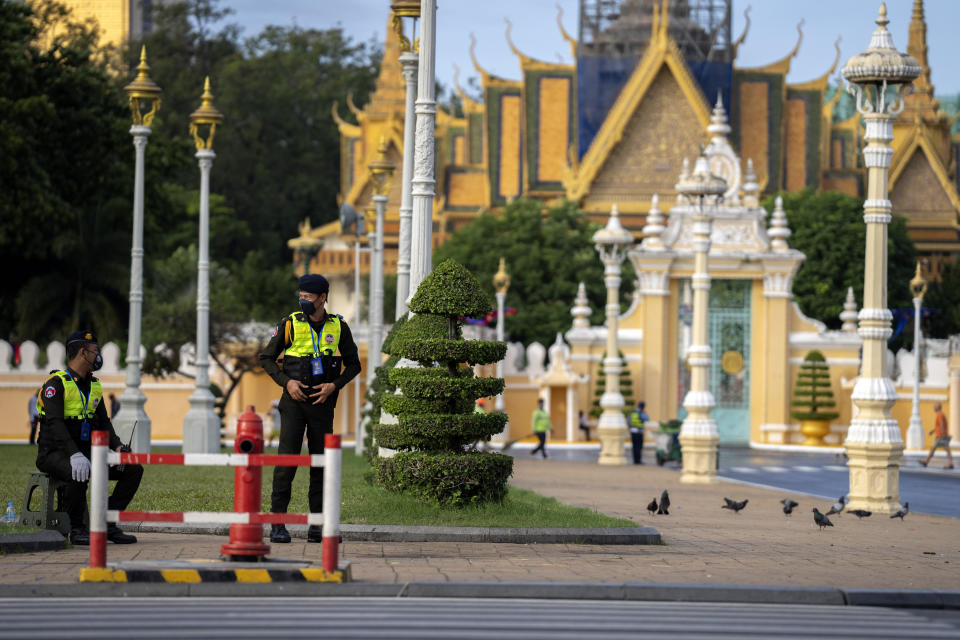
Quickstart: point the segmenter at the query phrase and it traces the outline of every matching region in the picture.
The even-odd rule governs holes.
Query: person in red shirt
[[[926,467],[938,447],[943,447],[946,452],[948,463],[945,468],[948,469],[953,469],[954,467],[950,445],[951,436],[947,433],[947,420],[942,411],[942,406],[939,402],[934,405],[935,413],[935,428],[928,433],[935,436],[934,443],[926,459],[919,462],[922,466]]]

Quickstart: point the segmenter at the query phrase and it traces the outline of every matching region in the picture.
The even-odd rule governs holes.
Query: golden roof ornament
[[[498,294],[506,294],[510,284],[510,278],[505,267],[505,258],[500,256],[499,263],[499,268],[493,278],[493,282],[495,289]]]
[[[150,68],[146,59],[146,49],[144,44],[141,49],[140,62],[136,68],[137,75],[124,89],[129,99],[134,125],[150,126],[161,104],[162,89],[148,76]],[[149,103],[150,109],[146,114],[142,113],[141,106],[147,106],[143,103]]]
[[[390,183],[390,179],[395,170],[395,164],[386,159],[387,145],[385,137],[381,135],[377,151],[378,153],[377,158],[368,165],[370,171],[374,182],[376,195],[384,195],[389,188]]]
[[[190,132],[194,139],[197,150],[206,149],[211,149],[216,128],[223,120],[223,116],[213,105],[213,95],[211,91],[209,75],[205,79],[204,90],[201,96],[201,104],[195,111],[190,114]],[[209,126],[209,132],[205,141],[200,135],[200,128],[204,126]]]
[[[911,292],[913,298],[917,298],[922,300],[927,289],[928,283],[923,277],[921,263],[918,261],[916,265],[916,269],[914,278],[910,282],[909,284]]]

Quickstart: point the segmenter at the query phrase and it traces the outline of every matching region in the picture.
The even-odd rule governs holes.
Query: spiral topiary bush
[[[415,314],[394,333],[390,346],[391,356],[418,362],[422,368],[391,368],[388,373],[390,386],[399,389],[403,395],[384,395],[381,400],[383,409],[397,417],[398,424],[376,424],[373,429],[378,445],[399,451],[392,458],[376,457],[373,462],[378,484],[389,490],[411,494],[421,500],[457,506],[504,500],[507,480],[512,473],[512,458],[507,455],[470,450],[471,443],[487,440],[504,429],[507,417],[504,413],[473,413],[476,399],[501,393],[505,382],[499,378],[476,378],[470,365],[495,363],[505,357],[506,343],[463,340],[461,330],[463,318],[486,314],[492,306],[491,300],[471,273],[453,260],[445,260],[421,284],[411,300],[410,311]]]

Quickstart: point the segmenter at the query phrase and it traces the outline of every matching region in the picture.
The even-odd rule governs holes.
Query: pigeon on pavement
[[[902,522],[904,517],[909,513],[909,503],[905,502],[902,508],[895,513],[890,516],[890,518],[900,518]]]
[[[656,513],[658,509],[658,506],[656,498],[655,498],[647,505],[647,509],[651,514],[652,515]]]
[[[792,514],[792,510],[800,504],[789,498],[786,498],[780,501],[783,506],[783,513],[788,516]]]
[[[814,515],[814,519],[815,523],[819,526],[821,531],[825,527],[830,526],[830,527],[834,526],[830,520],[824,514],[820,513],[815,506],[812,510]]]
[[[837,502],[833,504],[826,514],[827,515],[839,514],[843,511],[846,505],[847,500],[846,496],[840,496]]]
[[[858,509],[856,510],[852,510],[848,512],[856,516],[860,519],[871,516],[873,512],[864,510]]]
[[[659,507],[657,513],[663,515],[669,515],[669,511],[670,501],[669,496],[667,490],[664,490],[661,495]]]
[[[733,501],[728,498],[724,497],[725,504],[721,508],[733,510],[736,514],[748,504],[748,498],[741,501]]]

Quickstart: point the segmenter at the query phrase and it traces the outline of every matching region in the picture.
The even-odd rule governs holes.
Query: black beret
[[[97,336],[91,330],[82,330],[80,331],[76,331],[72,333],[67,337],[66,344],[67,345],[77,342],[98,344]]]
[[[318,274],[307,274],[299,277],[298,282],[298,290],[311,293],[318,294],[328,293],[329,289],[329,284],[326,278]]]

